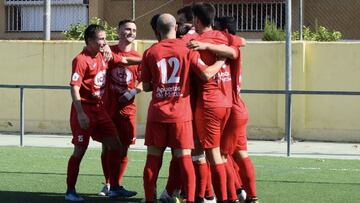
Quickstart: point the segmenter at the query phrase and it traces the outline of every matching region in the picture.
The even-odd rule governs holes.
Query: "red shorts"
[[[204,149],[220,147],[220,140],[226,123],[230,115],[231,108],[221,107],[215,108],[197,108],[195,112],[195,121],[197,132],[198,137],[202,147]]]
[[[232,111],[229,119],[225,127],[225,129],[223,135],[221,139],[221,145],[220,149],[222,154],[231,154],[236,150],[247,150],[247,143],[246,128],[248,120],[248,118],[242,117],[244,118],[239,118],[234,111]]]
[[[131,115],[127,117],[116,115],[118,116],[113,116],[113,119],[112,119],[116,127],[119,134],[119,137],[122,144],[127,145],[135,144],[136,138],[136,127],[135,116],[133,115]]]
[[[105,137],[118,136],[116,128],[113,122],[108,114],[102,105],[98,104],[82,104],[82,108],[88,117],[90,121],[88,129],[82,129],[79,124],[77,117],[77,113],[74,106],[71,107],[70,124],[72,132],[73,137],[72,142],[75,145],[88,146],[90,137],[92,137],[93,140],[100,141]],[[95,133],[100,132],[102,133]]]
[[[145,139],[145,145],[150,146],[154,146],[162,148],[164,147],[168,147],[176,149],[194,149],[193,133],[192,126],[192,121],[183,122],[177,123],[168,123],[154,122],[148,121],[146,126]]]

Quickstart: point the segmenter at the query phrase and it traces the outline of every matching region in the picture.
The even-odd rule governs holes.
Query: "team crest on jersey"
[[[94,80],[94,84],[95,88],[100,88],[104,86],[106,81],[106,70],[101,70],[103,71],[98,72],[95,77]]]
[[[127,85],[128,84],[133,80],[133,73],[131,71],[126,68],[122,67],[118,67],[113,69],[112,68],[111,74],[112,78],[116,83],[121,84]]]
[[[74,72],[72,76],[72,80],[75,81],[77,81],[79,78],[80,77],[78,73]]]

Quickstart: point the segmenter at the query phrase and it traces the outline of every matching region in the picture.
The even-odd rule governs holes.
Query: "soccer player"
[[[156,28],[157,26],[157,21],[160,15],[161,14],[155,14],[151,19],[150,24],[154,33],[155,36],[158,41],[160,41],[160,36]]]
[[[230,70],[229,65],[225,65],[213,78],[206,82],[198,81],[198,91],[195,115],[195,122],[199,143],[205,151],[208,162],[209,160],[213,186],[218,202],[225,202],[228,200],[226,183],[226,174],[225,165],[220,152],[220,144],[221,136],[227,120],[230,114],[230,110],[232,105],[232,91]],[[199,36],[195,41],[190,41],[189,46],[196,50],[200,50],[201,59],[207,64],[211,64],[216,58],[215,54],[209,50],[212,46],[201,48],[202,42],[218,45],[214,48],[222,48],[218,50],[222,56],[235,57],[235,49],[225,46],[229,44],[229,39],[227,35],[221,32],[212,30],[212,25],[214,21],[215,13],[215,9],[211,4],[205,3],[198,3],[193,5],[192,9],[194,16],[194,27]],[[207,178],[207,166],[204,160],[202,149],[197,148],[193,153],[193,159],[198,165],[202,180],[199,187],[204,188]],[[204,198],[204,192],[200,190],[200,198]]]
[[[227,32],[231,34],[231,44],[237,51],[237,57],[233,60],[230,61],[230,65],[232,77],[233,91],[233,104],[230,117],[224,131],[224,140],[222,143],[222,152],[226,154],[232,155],[239,168],[239,174],[245,190],[247,194],[246,203],[257,203],[258,201],[256,195],[256,187],[255,170],[247,151],[247,141],[246,128],[249,116],[245,103],[241,98],[240,94],[242,75],[242,62],[241,58],[240,47],[245,46],[246,41],[242,38],[236,36],[236,23],[234,18],[228,17],[223,17],[218,20],[218,28],[223,31]]]
[[[108,153],[111,161],[109,163],[110,169],[109,173],[110,181],[110,190],[112,196],[116,196],[119,189],[118,178],[120,162],[119,155],[121,146],[116,128],[104,107],[102,99],[104,92],[106,71],[108,67],[104,57],[100,51],[105,47],[106,43],[105,39],[106,35],[103,27],[92,24],[86,28],[84,35],[86,46],[83,51],[76,56],[72,63],[71,94],[73,100],[71,109],[70,122],[73,137],[72,142],[74,145],[74,150],[68,162],[67,175],[67,190],[65,195],[65,199],[71,201],[83,201],[84,199],[77,194],[75,186],[79,172],[80,163],[87,149],[90,136],[93,139],[102,143],[109,149]],[[94,133],[94,131],[100,132],[102,133]]]
[[[178,18],[178,22],[181,24],[183,24],[187,31],[186,34],[181,36],[181,37],[183,40],[188,42],[189,41],[196,38],[198,36],[192,23],[193,23],[193,16],[192,7],[190,6],[185,6],[177,11]]]
[[[215,74],[224,64],[223,60],[215,61],[212,66],[206,66],[201,60],[199,54],[188,49],[185,42],[176,38],[176,20],[171,14],[161,14],[157,21],[157,30],[161,40],[145,51],[141,65],[143,87],[144,91],[152,91],[152,99],[149,106],[145,137],[145,145],[147,145],[147,158],[144,170],[144,179],[145,201],[152,202],[157,178],[162,162],[162,158],[163,152],[167,146],[173,148],[173,154],[178,160],[185,190],[187,202],[194,202],[195,184],[195,176],[191,158],[191,149],[193,148],[192,125],[192,114],[190,106],[190,87],[189,74],[190,68],[207,80],[208,76],[206,72],[215,69]]]
[[[109,61],[108,82],[106,91],[107,95],[105,104],[112,119],[119,133],[120,139],[122,145],[121,152],[119,155],[121,159],[119,179],[120,189],[122,191],[121,196],[126,197],[131,197],[137,194],[135,191],[128,191],[121,185],[123,176],[128,162],[127,152],[130,145],[135,144],[136,138],[136,123],[135,125],[136,108],[134,99],[136,94],[142,91],[142,84],[139,80],[139,76],[138,65],[141,61],[141,55],[132,49],[132,43],[136,37],[136,25],[134,21],[128,20],[123,20],[118,23],[118,33],[119,41],[117,45],[110,46],[112,53],[120,57],[133,58],[137,58],[138,60],[137,64],[131,65],[126,65],[122,63],[114,63],[114,61]],[[102,166],[105,178],[105,184],[99,195],[104,196],[108,194],[110,188],[107,150],[104,145],[103,148],[101,158],[102,162]]]

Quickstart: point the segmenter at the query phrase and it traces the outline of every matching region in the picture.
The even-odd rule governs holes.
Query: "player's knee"
[[[157,156],[162,156],[163,152],[164,152],[165,148],[163,148],[152,146],[148,146],[147,149],[147,154],[149,154]]]
[[[204,153],[197,155],[193,155],[192,157],[192,161],[196,163],[197,164],[201,164],[206,163],[206,157]]]
[[[121,148],[121,144],[118,138],[119,137],[113,136],[112,137],[108,137],[102,140],[102,144],[109,150],[116,150],[120,148]]]
[[[129,145],[122,145],[121,149],[120,156],[123,157],[127,156],[129,147]]]
[[[179,157],[187,155],[191,155],[191,149],[174,149],[174,153],[173,155],[177,157]]]
[[[243,159],[248,157],[248,152],[245,150],[237,150],[239,151],[235,151],[233,155],[234,158],[238,160],[239,159]]]
[[[219,147],[215,147],[217,148],[210,148],[205,150],[206,156],[210,164],[214,165],[217,164],[222,164],[223,162],[223,161],[220,151]]]
[[[87,149],[87,146],[81,146],[75,145],[74,150],[72,156],[79,157],[77,158],[82,158],[84,155]]]

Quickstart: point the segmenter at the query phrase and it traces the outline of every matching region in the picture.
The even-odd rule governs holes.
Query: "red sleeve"
[[[150,68],[148,64],[148,59],[149,61],[148,54],[148,50],[146,50],[144,54],[139,68],[140,72],[141,81],[144,82],[148,82],[148,84],[151,80],[151,73]]]
[[[86,61],[85,60],[78,57],[77,57],[73,60],[72,65],[72,73],[70,85],[73,86],[81,86],[84,75],[86,71],[87,65]]]
[[[121,63],[122,61],[122,56],[118,54],[115,54],[113,51],[112,54],[113,58],[111,62],[114,64]]]
[[[137,78],[135,78],[137,82],[141,82],[141,76],[140,72],[141,74],[140,67],[140,63],[139,65],[135,65],[136,67],[134,71],[135,77]],[[142,55],[136,51],[134,51],[130,52],[134,55],[133,56],[142,58]]]
[[[200,78],[202,73],[208,66],[203,61],[200,57],[200,56],[199,52],[190,50],[189,54],[190,66],[193,72],[194,71]]]
[[[137,82],[141,82],[141,74],[139,73],[141,73],[140,69],[140,65],[137,65],[134,71],[135,79]]]
[[[246,42],[244,38],[234,35],[231,35],[230,44],[230,45],[234,50],[235,48],[236,53],[236,57],[234,58],[239,58],[240,56],[240,48],[241,46],[245,46]]]

